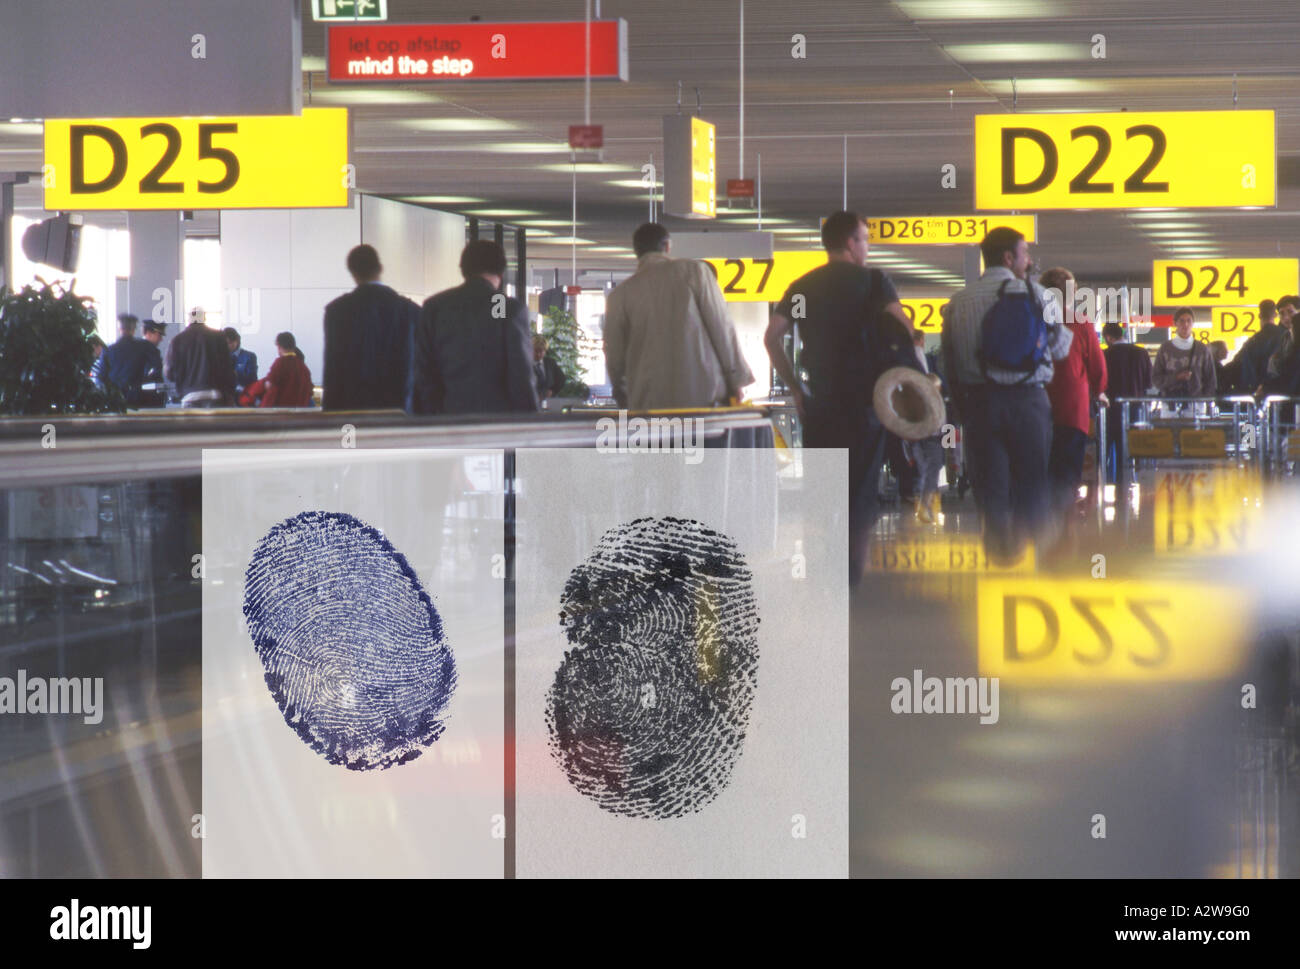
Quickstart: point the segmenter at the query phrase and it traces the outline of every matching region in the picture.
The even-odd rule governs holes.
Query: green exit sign
[[[318,21],[387,21],[387,0],[312,0],[313,20]]]

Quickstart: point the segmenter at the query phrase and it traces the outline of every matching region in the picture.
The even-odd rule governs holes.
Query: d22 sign
[[[984,115],[975,117],[976,209],[1059,209],[1276,206],[1275,120],[1273,111],[1191,111],[1090,114]]]

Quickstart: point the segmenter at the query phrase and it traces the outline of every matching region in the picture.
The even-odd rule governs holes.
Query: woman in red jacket
[[[1073,336],[1067,357],[1055,363],[1053,376],[1047,388],[1052,411],[1053,433],[1049,462],[1049,477],[1058,509],[1066,514],[1073,508],[1082,479],[1084,459],[1091,423],[1090,404],[1093,399],[1103,399],[1107,384],[1107,369],[1096,331],[1085,312],[1071,312],[1075,278],[1068,269],[1058,267],[1044,271],[1039,281],[1045,288],[1054,289],[1070,297],[1061,303],[1064,314],[1064,323]]]
[[[249,386],[241,399],[241,403],[252,405],[255,400],[260,407],[307,407],[312,405],[313,384],[309,370],[291,332],[280,332],[275,340],[279,355],[267,375]]]

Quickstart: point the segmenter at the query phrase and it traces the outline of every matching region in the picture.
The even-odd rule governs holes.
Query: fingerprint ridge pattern
[[[355,771],[380,770],[413,761],[443,734],[457,675],[455,660],[436,607],[406,559],[379,530],[348,514],[307,511],[276,524],[260,539],[246,571],[243,613],[270,691],[286,722],[310,748],[332,763]]]
[[[551,752],[574,787],[606,811],[629,817],[667,819],[701,811],[726,787],[743,748],[757,683],[759,621],[750,572],[732,539],[693,520],[671,517],[646,517],[606,531],[587,560],[572,571],[562,592],[560,620],[570,644],[549,691],[545,713]]]

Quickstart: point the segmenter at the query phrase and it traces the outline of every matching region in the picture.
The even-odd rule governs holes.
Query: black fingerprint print
[[[265,680],[285,719],[305,743],[331,763],[357,771],[387,768],[414,760],[445,731],[445,711],[457,683],[455,662],[436,608],[406,560],[378,530],[347,514],[309,511],[276,524],[258,543],[247,570],[243,611],[252,640],[265,669]]]
[[[638,818],[673,818],[702,810],[725,788],[741,752],[757,682],[757,615],[750,572],[732,540],[696,521],[668,517],[639,519],[606,532],[586,561],[573,570],[562,593],[560,619],[571,645],[549,691],[546,713],[551,751],[575,788],[611,813]]]

